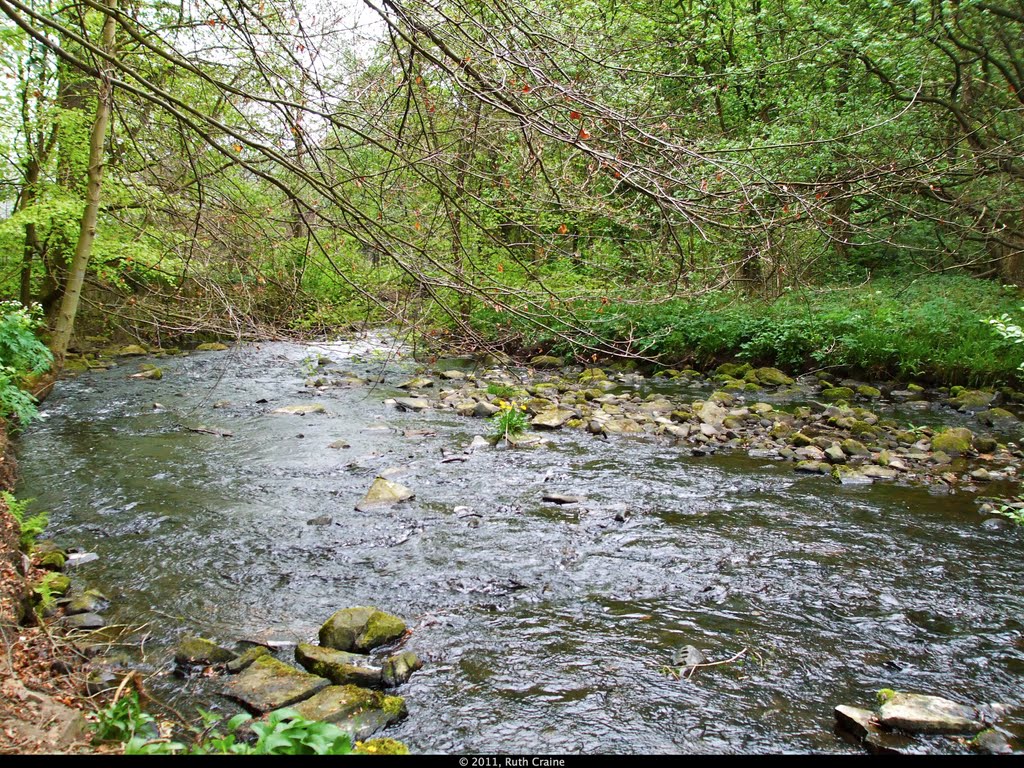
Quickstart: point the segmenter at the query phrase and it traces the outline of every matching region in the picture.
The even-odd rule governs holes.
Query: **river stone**
[[[607,380],[607,375],[601,368],[589,368],[580,373],[578,378],[579,384],[587,384]]]
[[[767,386],[791,386],[795,381],[777,368],[766,367],[755,369],[753,372],[758,382]]]
[[[848,387],[835,387],[822,389],[821,396],[824,400],[831,402],[844,401],[852,400],[854,396],[854,391]]]
[[[975,450],[982,454],[990,454],[995,452],[998,448],[998,443],[996,439],[989,437],[976,436],[973,441],[973,446]]]
[[[632,419],[622,418],[623,419],[613,418],[605,422],[600,425],[601,431],[604,435],[623,434],[631,434],[643,432],[643,428]]]
[[[218,342],[208,342],[200,344],[196,347],[196,351],[224,351],[229,349],[228,345]]]
[[[397,388],[408,389],[416,389],[433,387],[435,382],[431,379],[426,377],[416,377],[396,385]]]
[[[1005,426],[1016,423],[1018,420],[1014,414],[1002,408],[994,408],[975,414],[975,418],[984,424],[991,427]]]
[[[986,726],[979,720],[975,709],[941,697],[897,692],[886,692],[887,698],[878,711],[878,718],[881,724],[886,727],[912,733],[946,734],[975,733],[982,731]]]
[[[965,412],[975,412],[987,410],[997,397],[994,393],[990,393],[977,390],[967,390],[962,392],[948,402],[952,407]]]
[[[842,450],[849,456],[869,457],[871,453],[862,443],[851,438],[842,441],[841,446]]]
[[[308,671],[321,677],[326,678],[336,685],[358,685],[364,687],[380,687],[382,683],[382,668],[372,666],[370,656],[341,651],[301,642],[295,649],[295,660]]]
[[[191,636],[180,640],[175,650],[174,659],[176,664],[184,666],[204,666],[225,663],[236,658],[237,654],[218,645],[213,641],[195,636]]]
[[[831,462],[836,464],[846,463],[847,457],[842,448],[839,445],[833,444],[824,450],[826,458]]]
[[[396,687],[407,682],[414,672],[422,668],[423,663],[413,651],[404,651],[386,658],[382,671],[382,682],[387,687]]]
[[[342,651],[364,653],[401,637],[406,631],[406,624],[397,617],[370,606],[359,606],[340,610],[331,616],[320,629],[318,637],[321,646]]]
[[[856,388],[856,392],[858,395],[867,399],[877,399],[881,397],[881,391],[873,386],[867,385],[861,385]]]
[[[932,437],[932,450],[936,452],[943,452],[953,457],[971,451],[974,434],[967,428],[950,428]]]
[[[227,662],[224,667],[229,674],[237,674],[243,671],[253,664],[258,659],[271,654],[270,649],[262,645],[256,645],[249,648],[235,658]]]
[[[238,702],[254,714],[260,714],[302,702],[328,686],[329,681],[297,669],[269,655],[258,658],[243,672],[225,683],[223,690],[226,696]]]
[[[488,402],[482,402],[484,401],[474,404],[472,415],[477,418],[490,418],[500,412],[500,407]]]
[[[300,415],[322,413],[326,413],[326,408],[323,404],[311,403],[309,404],[304,404],[283,406],[272,411],[273,414]]]
[[[89,590],[74,598],[65,606],[65,615],[73,615],[83,613],[100,613],[110,606],[110,602],[103,594],[96,590]]]
[[[1007,736],[999,731],[989,728],[979,733],[970,743],[970,747],[981,754],[990,755],[1006,755],[1013,754],[1013,748]]]
[[[74,629],[93,630],[100,629],[106,626],[106,622],[104,618],[97,613],[87,612],[65,617],[64,622],[65,626],[69,629]]]
[[[48,577],[48,586],[52,595],[58,596],[62,596],[67,594],[71,587],[71,579],[65,574],[54,572],[54,575]]]
[[[440,371],[438,375],[442,378],[451,381],[460,381],[466,379],[467,375],[465,372],[455,369]]]
[[[804,473],[817,474],[829,474],[831,471],[831,466],[827,463],[822,461],[804,460],[797,463],[795,467],[795,471]]]
[[[898,473],[896,469],[888,467],[883,467],[875,465],[866,465],[860,469],[861,474],[872,479],[889,480],[894,480],[898,477]]]
[[[538,413],[531,421],[531,425],[543,428],[555,429],[559,428],[576,415],[573,411],[555,407]]]
[[[123,346],[115,353],[119,356],[144,356],[149,354],[149,351],[143,346],[136,344]]]
[[[559,357],[548,355],[537,355],[529,361],[529,365],[535,368],[548,369],[554,369],[562,367],[564,363],[563,359]]]
[[[410,754],[408,746],[399,740],[384,737],[366,739],[356,744],[352,753],[359,755],[393,755],[404,756]]]
[[[363,500],[358,503],[355,508],[358,511],[365,512],[383,506],[396,503],[414,498],[415,494],[412,490],[400,484],[382,477],[377,477],[374,481]]]
[[[130,378],[136,379],[157,380],[161,380],[163,376],[162,369],[155,365],[149,364],[144,364],[140,366],[140,372],[130,376]]]
[[[65,564],[66,566],[73,567],[78,566],[99,560],[100,556],[96,553],[92,552],[72,552],[67,554]]]
[[[672,656],[672,664],[686,668],[691,668],[708,663],[708,660],[701,650],[692,645],[687,645],[683,647],[675,649]]]
[[[327,687],[306,700],[295,705],[294,709],[303,717],[310,720],[330,723],[348,731],[354,741],[361,741],[388,725],[396,722],[407,715],[404,699],[398,696],[389,696],[377,691],[370,690],[351,685]]]
[[[699,408],[695,405],[693,411],[703,424],[707,424],[714,427],[721,427],[728,414],[727,409],[715,401],[709,400],[701,404]]]
[[[416,412],[427,410],[430,406],[430,402],[426,398],[406,397],[399,397],[394,399],[396,406],[401,410],[406,410]]]

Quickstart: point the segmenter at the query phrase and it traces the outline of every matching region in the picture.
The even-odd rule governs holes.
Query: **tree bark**
[[[96,115],[90,135],[90,148],[86,202],[81,221],[76,250],[70,267],[66,286],[54,327],[51,348],[54,358],[52,372],[56,377],[62,369],[74,327],[75,319],[96,233],[102,183],[105,138],[111,112],[112,88],[109,78],[110,65],[101,61]],[[113,53],[115,42],[115,19],[113,13],[107,13],[102,32],[102,46],[105,51]],[[118,0],[107,0],[106,4],[110,11],[116,10]]]

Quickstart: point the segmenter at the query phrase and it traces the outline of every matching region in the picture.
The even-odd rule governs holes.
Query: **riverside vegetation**
[[[159,353],[129,375],[138,384],[161,382],[165,361],[191,350],[227,350],[222,341],[331,338],[354,328],[381,327],[412,346],[428,378],[432,360],[463,353],[503,365],[492,376],[410,387],[403,407],[491,419],[491,437],[508,449],[543,443],[541,431],[578,428],[600,436],[651,435],[694,455],[744,451],[847,483],[885,481],[978,491],[983,509],[1020,524],[1018,417],[1024,383],[1024,244],[1023,14],[1013,0],[821,3],[700,0],[688,4],[591,2],[570,6],[545,0],[358,3],[364,17],[277,0],[237,9],[207,0],[182,8],[104,0],[79,4],[0,0],[0,47],[8,87],[0,98],[0,418],[13,433],[30,425],[59,376],[104,371],[121,358]],[[0,514],[28,550],[43,521],[6,495]],[[35,607],[45,614],[59,607],[63,575],[35,575]],[[313,390],[340,386],[325,373],[331,362],[311,356],[302,365]],[[15,534],[7,543],[12,574],[20,563]],[[4,456],[0,486],[11,486],[13,460]],[[230,431],[194,424],[195,433],[230,438]],[[45,544],[32,558],[60,559]],[[518,373],[517,360],[542,373]]]

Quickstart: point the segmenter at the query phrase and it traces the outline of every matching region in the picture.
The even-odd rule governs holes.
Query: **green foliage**
[[[57,595],[53,590],[52,586],[54,581],[62,578],[62,575],[56,572],[47,572],[43,577],[41,581],[33,587],[33,592],[36,598],[37,602],[35,609],[39,615],[44,615],[56,607],[56,599]]]
[[[1003,314],[1016,306],[1015,293],[986,280],[946,275],[914,280],[887,278],[858,285],[788,291],[773,303],[731,292],[714,292],[694,299],[652,304],[624,304],[613,311],[595,302],[589,307],[577,308],[571,317],[565,311],[550,326],[572,338],[553,347],[553,353],[569,356],[590,356],[584,344],[599,348],[628,339],[633,353],[661,357],[663,363],[689,359],[703,365],[733,357],[794,369],[827,367],[878,376],[929,378],[938,382],[977,385],[1017,381],[1024,352],[1024,346],[1009,347],[978,320]],[[494,337],[507,335],[510,323],[521,336],[523,346],[532,346],[542,339],[526,325],[484,307],[473,315],[475,328]]]
[[[25,375],[42,373],[50,367],[52,356],[44,344],[36,338],[35,332],[42,324],[37,310],[29,311],[16,302],[0,302],[0,418],[17,417],[21,424],[25,425],[37,415],[33,397],[18,387]]]
[[[333,724],[305,719],[296,710],[288,708],[272,712],[263,720],[254,722],[248,714],[238,714],[224,721],[213,713],[199,710],[203,727],[198,729],[193,743],[187,744],[161,737],[155,719],[141,709],[137,693],[132,691],[99,712],[97,721],[93,727],[95,741],[124,742],[124,754],[183,754],[298,755],[344,755],[353,751],[350,733]],[[251,743],[240,740],[238,730],[246,723],[256,739]]]
[[[992,327],[1000,337],[1014,344],[1019,344],[1024,343],[1024,329],[1019,325],[1015,324],[1009,314],[1005,313],[996,318],[991,318],[982,321]],[[1024,371],[1024,361],[1022,361],[1018,370]],[[1020,309],[1024,310],[1024,306]]]
[[[529,421],[525,411],[525,406],[519,405],[513,402],[508,402],[497,399],[496,404],[502,409],[491,418],[492,434],[500,440],[507,440],[523,434],[529,427]]]
[[[998,514],[1006,517],[1019,526],[1024,526],[1024,509],[1003,505],[995,512]]]
[[[490,394],[502,398],[510,398],[514,396],[516,392],[516,388],[512,386],[495,383],[489,383],[486,391]]]
[[[37,539],[44,531],[49,521],[48,513],[43,511],[31,516],[26,517],[27,506],[33,499],[19,500],[11,492],[3,491],[0,496],[11,515],[19,525],[20,533],[20,545],[23,551],[30,552],[34,546]]]

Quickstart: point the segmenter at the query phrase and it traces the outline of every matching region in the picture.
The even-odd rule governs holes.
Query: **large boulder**
[[[223,690],[225,695],[255,714],[260,714],[302,702],[328,686],[329,680],[301,671],[271,656],[264,656],[257,659],[243,672],[225,683]]]
[[[337,650],[358,653],[364,653],[400,638],[406,631],[406,624],[397,617],[370,606],[358,606],[340,610],[331,616],[320,629],[318,637],[321,646]]]
[[[777,368],[764,367],[753,371],[758,383],[767,386],[791,386],[795,381]]]
[[[382,683],[382,668],[373,666],[369,656],[342,651],[301,642],[295,649],[295,660],[309,672],[325,678],[338,685],[356,685],[364,687],[380,687]]]

